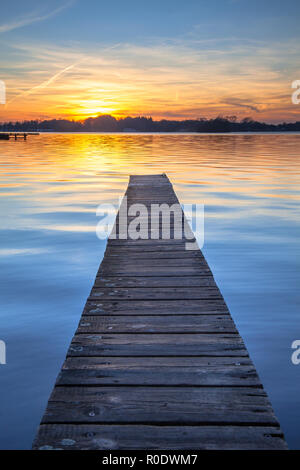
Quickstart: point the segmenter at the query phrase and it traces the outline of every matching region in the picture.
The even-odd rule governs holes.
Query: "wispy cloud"
[[[80,60],[82,61],[76,62],[66,67],[61,70],[53,75],[48,79],[37,85],[36,85],[29,89],[17,95],[7,102],[7,105],[11,103],[17,99],[22,97],[27,96],[33,93],[37,90],[46,88],[48,86],[60,77],[65,73],[73,68],[85,59]]]
[[[75,0],[71,0],[66,3],[55,9],[49,12],[44,14],[33,12],[31,13],[16,19],[10,22],[0,25],[0,33],[4,33],[9,32],[18,28],[30,25],[30,24],[46,20],[56,15],[62,11],[69,7],[73,4]]]
[[[168,116],[179,118],[236,114],[241,118],[248,116],[250,112],[260,112],[260,119],[272,120],[291,119],[300,111],[290,102],[290,84],[296,72],[298,49],[288,44],[273,44],[271,49],[267,44],[256,42],[247,44],[231,40],[226,49],[216,41],[210,44],[198,44],[193,41],[179,41],[164,43],[153,42],[149,45],[117,44],[107,47],[100,44],[72,44],[62,47],[44,44],[17,44],[14,51],[20,58],[5,78],[10,101],[1,119],[20,118],[20,108],[25,118],[42,116],[83,118],[105,112],[117,115],[151,115],[156,118]],[[16,69],[18,62],[24,68]]]
[[[232,98],[224,100],[224,103],[228,105],[233,105],[231,106],[236,107],[245,108],[258,113],[260,111],[259,107],[253,104],[242,102],[237,98]]]

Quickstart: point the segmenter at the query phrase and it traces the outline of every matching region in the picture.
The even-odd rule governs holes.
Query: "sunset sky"
[[[0,25],[1,61],[0,79],[4,81],[7,89],[7,105],[0,105],[0,121],[10,120],[63,118],[82,119],[104,113],[116,116],[143,115],[155,118],[178,119],[234,115],[272,122],[300,120],[300,106],[291,103],[292,81],[300,79],[300,29],[299,24],[300,0],[208,0],[154,0],[150,2],[131,0],[117,0],[108,2],[99,0],[16,1],[2,3]]]

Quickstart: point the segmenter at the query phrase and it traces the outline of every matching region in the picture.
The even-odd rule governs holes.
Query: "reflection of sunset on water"
[[[240,332],[244,339],[286,434],[293,442],[293,433],[286,408],[276,394],[280,384],[289,382],[293,376],[280,351],[292,342],[298,320],[299,264],[299,238],[300,222],[299,209],[300,139],[298,135],[235,135],[65,134],[45,134],[30,138],[25,142],[21,140],[1,143],[0,201],[2,210],[0,235],[1,241],[0,259],[4,268],[1,286],[5,307],[1,322],[2,332],[11,337],[17,325],[22,338],[32,337],[29,357],[10,352],[22,369],[26,369],[31,385],[37,388],[45,382],[41,395],[45,401],[49,394],[50,378],[57,373],[57,363],[62,360],[70,337],[75,329],[106,244],[97,238],[95,231],[100,219],[95,215],[99,203],[118,203],[126,188],[129,174],[146,174],[167,173],[182,203],[205,204],[204,252]],[[34,403],[29,400],[30,423],[37,424],[40,417]],[[297,387],[285,393],[289,406],[298,400]],[[42,352],[41,357],[52,356],[46,370],[34,348]],[[7,402],[10,421],[12,413],[23,414],[14,401],[14,411]],[[269,376],[274,359],[282,373]],[[24,436],[20,428],[20,442],[27,442],[27,436],[35,431],[35,426]],[[13,392],[8,385],[6,389],[8,398]],[[54,344],[48,342],[51,337],[55,338]]]
[[[88,447],[114,449],[134,446],[132,428],[153,449],[164,448],[159,435],[165,437],[168,449],[178,450],[180,439],[198,448],[237,448],[278,445],[278,431],[261,387],[262,383],[290,448],[300,449],[299,369],[291,359],[300,329],[300,67],[300,0],[209,0],[100,1],[96,0],[16,0],[2,4],[0,22],[1,67],[0,78],[0,347],[1,449],[29,449],[61,363],[69,352],[42,426],[47,442],[40,449]],[[127,187],[130,175],[143,175],[131,179],[132,202],[177,201],[164,177],[147,177],[166,173],[188,219],[201,210],[192,228],[204,255],[183,250],[181,244],[142,242],[116,243],[108,258],[103,258],[107,241],[99,237],[108,224],[103,205],[114,215]],[[156,232],[154,220],[145,213],[140,216],[148,236]],[[256,375],[237,333],[241,335],[261,380]],[[85,311],[83,322],[79,321],[86,301],[98,303]],[[80,338],[67,349],[77,325]],[[236,325],[228,324],[229,310]],[[229,309],[214,286],[213,277]],[[96,275],[98,287],[91,290]]]

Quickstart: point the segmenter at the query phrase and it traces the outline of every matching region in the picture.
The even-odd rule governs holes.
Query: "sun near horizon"
[[[291,83],[300,78],[299,59],[299,28],[296,14],[300,12],[300,3],[295,1],[287,2],[283,13],[280,2],[248,2],[229,0],[214,0],[207,2],[191,1],[188,8],[182,3],[154,0],[149,4],[142,4],[136,0],[128,0],[125,9],[122,1],[112,4],[87,0],[84,5],[76,0],[55,0],[41,4],[35,0],[29,0],[26,5],[19,0],[3,8],[0,23],[2,66],[0,78],[6,85],[6,105],[0,105],[0,121],[60,118],[82,120],[102,114],[109,114],[115,117],[134,116],[150,116],[154,119],[170,119],[180,120],[235,115],[240,119],[247,117],[266,122],[293,122],[300,119],[300,108],[291,102]]]

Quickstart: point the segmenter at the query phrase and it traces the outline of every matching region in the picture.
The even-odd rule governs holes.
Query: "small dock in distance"
[[[24,140],[26,140],[28,135],[39,135],[39,133],[37,132],[0,132],[0,140],[10,140],[10,137],[13,137],[15,141],[16,140],[21,137]]]
[[[104,256],[75,334],[51,395],[33,445],[33,449],[92,449],[96,450],[135,449],[191,450],[216,449],[287,449],[284,437],[251,359],[204,257],[199,249],[191,251],[185,249],[186,239],[154,240],[109,239]],[[179,202],[168,178],[164,175],[131,176],[126,193],[128,206],[140,202],[148,207],[153,203],[171,205]]]

